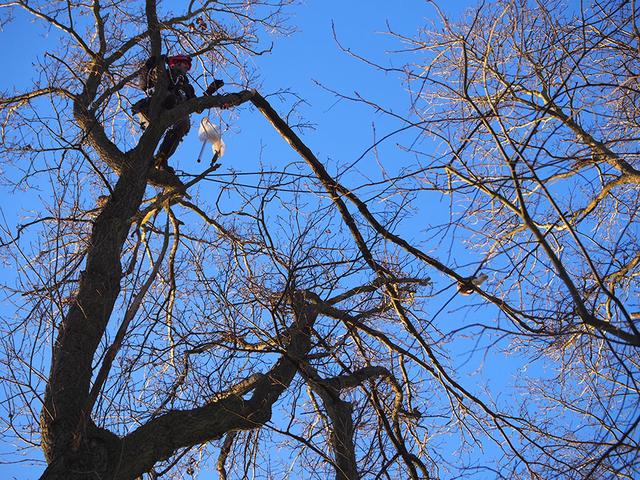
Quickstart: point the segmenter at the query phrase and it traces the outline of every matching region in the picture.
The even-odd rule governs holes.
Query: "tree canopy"
[[[337,41],[335,46],[377,75],[391,76],[408,97],[404,112],[387,103],[383,91],[376,98],[335,89],[336,100],[371,109],[371,119],[388,127],[354,162],[320,156],[291,118],[296,108],[261,90],[253,59],[269,54],[273,42],[295,30],[289,0],[168,2],[103,0],[58,2],[17,0],[0,2],[1,21],[10,22],[19,9],[58,32],[40,61],[41,73],[29,90],[1,93],[3,183],[7,192],[28,188],[43,192],[26,220],[2,226],[2,256],[16,274],[5,286],[10,313],[1,320],[2,430],[9,462],[30,449],[42,449],[46,461],[41,478],[87,479],[187,478],[212,469],[222,478],[414,478],[635,478],[640,473],[639,304],[640,249],[638,243],[640,29],[635,1],[596,0],[590,4],[554,1],[500,0],[483,3],[452,19],[434,3],[420,32],[386,31],[396,49],[373,58]],[[255,162],[259,171],[246,179],[234,171],[222,173],[217,162],[173,173],[153,167],[153,155],[164,133],[179,117],[221,108],[237,119],[244,104],[287,143],[300,160],[275,169],[268,158]],[[161,80],[151,98],[149,127],[140,132],[130,108],[143,94],[135,84],[145,60],[178,50],[193,55],[192,80],[200,93],[222,69],[237,82],[216,95],[200,95],[167,110],[162,105],[168,86]]]

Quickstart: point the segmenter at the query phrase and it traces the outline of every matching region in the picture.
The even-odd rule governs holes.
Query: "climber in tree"
[[[150,104],[150,97],[154,94],[159,71],[167,77],[167,95],[162,104],[163,108],[168,110],[185,101],[195,97],[195,91],[188,78],[187,74],[192,64],[192,58],[187,55],[177,55],[168,57],[162,57],[158,63],[154,57],[149,58],[145,63],[140,78],[140,86],[148,96],[132,106],[132,111],[139,116],[141,126],[143,130],[149,123],[148,109]],[[185,116],[174,123],[167,129],[154,160],[155,167],[172,173],[176,173],[168,164],[168,159],[176,150],[178,145],[190,130],[190,117]],[[210,95],[216,91],[225,83],[221,80],[215,80],[206,89],[205,94]]]

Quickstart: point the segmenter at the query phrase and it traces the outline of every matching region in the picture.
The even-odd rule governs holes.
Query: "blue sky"
[[[342,45],[383,65],[402,66],[402,55],[388,53],[403,47],[398,41],[385,34],[388,24],[398,32],[411,37],[425,21],[435,18],[435,11],[427,1],[366,1],[309,0],[291,10],[291,23],[299,31],[290,37],[275,38],[273,53],[255,59],[255,66],[260,76],[260,90],[264,95],[285,89],[305,100],[298,111],[303,121],[313,124],[314,129],[305,129],[300,136],[333,173],[341,165],[350,164],[361,156],[371,145],[375,134],[378,138],[398,128],[399,124],[365,106],[346,101],[337,101],[335,96],[318,85],[350,95],[356,92],[405,114],[409,109],[408,97],[398,76],[377,71],[341,51],[333,38],[332,23]],[[239,109],[239,117],[228,112],[222,114],[225,120],[233,118],[231,130],[225,133],[227,148],[221,172],[229,168],[242,172],[256,171],[258,159],[275,166],[298,160],[297,156],[254,108],[246,106]],[[15,23],[6,25],[0,36],[4,62],[7,67],[0,79],[0,91],[19,90],[28,78],[36,78],[39,74],[33,60],[55,41],[56,33],[43,32],[19,13]],[[3,190],[2,212],[10,225],[17,216],[28,215],[28,210],[38,207],[39,197],[32,192],[7,192]],[[187,170],[195,168],[195,159],[201,147],[193,126],[190,135],[183,143],[172,161],[173,166]],[[381,157],[386,169],[396,169],[401,162],[396,144],[399,140],[406,141],[412,134],[408,136],[392,137],[380,147]],[[21,464],[9,466],[0,464],[0,475],[5,478],[37,478],[42,466],[31,468]],[[367,155],[358,165],[359,175],[375,177],[380,174],[374,155]],[[475,2],[459,1],[442,4],[453,17],[466,6]],[[424,220],[418,219],[410,230],[404,232],[406,238],[419,237]],[[286,95],[283,102],[273,100],[273,105],[284,115],[294,99]],[[438,214],[447,219],[448,212],[434,208],[429,211],[429,222],[437,222]],[[224,91],[232,91],[233,78],[222,77],[228,84]],[[492,382],[499,385],[507,379],[497,374]],[[197,126],[197,115],[191,122]]]
[[[363,104],[339,99],[330,90],[349,96],[360,95],[409,118],[409,96],[398,72],[384,73],[341,51],[333,37],[333,27],[342,46],[385,67],[400,67],[407,61],[420,61],[422,53],[399,53],[406,45],[386,33],[388,28],[412,38],[421,26],[438,20],[433,3],[424,0],[364,1],[308,0],[290,9],[290,25],[298,31],[290,36],[272,38],[273,52],[250,60],[257,75],[251,85],[268,98],[283,117],[299,99],[305,100],[296,109],[291,121],[313,125],[298,133],[331,173],[342,172],[341,181],[365,199],[373,197],[368,206],[376,213],[384,208],[375,188],[360,185],[383,178],[383,170],[395,172],[411,164],[430,161],[437,146],[414,130],[390,136],[374,152],[369,150],[374,141],[402,127],[404,123]],[[526,412],[535,415],[536,405],[525,396],[530,378],[546,383],[558,365],[539,357],[539,352],[500,343],[490,349],[475,345],[475,341],[488,342],[497,337],[479,334],[477,330],[465,330],[451,346],[443,342],[434,346],[447,360],[453,375],[472,393],[507,410],[523,405]],[[241,182],[256,185],[260,168],[291,171],[292,162],[305,174],[309,169],[256,109],[247,104],[231,111],[210,111],[211,120],[223,123],[227,152],[216,175],[219,183],[202,183],[199,199],[214,200],[224,181],[231,181],[233,172],[241,173]],[[462,274],[472,274],[482,252],[467,252],[463,242],[481,223],[464,222],[469,232],[432,229],[464,214],[469,197],[448,204],[448,200],[416,183],[418,190],[410,212],[396,228],[403,238],[426,249]],[[23,14],[16,12],[15,23],[7,24],[0,33],[5,68],[0,79],[1,92],[21,91],[42,74],[37,64],[46,50],[56,50],[58,32],[43,30]],[[433,337],[479,321],[493,326],[502,321],[494,309],[482,306],[478,298],[457,296],[451,281],[424,267],[414,269],[432,276],[438,294],[427,300],[416,321],[427,326]],[[50,195],[49,186],[38,190],[0,190],[0,220],[14,230],[16,225],[43,214]],[[196,134],[199,115],[192,116],[192,131],[169,162],[180,171],[199,172],[205,167],[194,162],[201,147]],[[1,478],[38,478],[43,465],[29,466],[31,459],[42,459],[39,449],[29,451],[25,462],[14,465],[0,464]],[[451,426],[452,434],[433,440],[444,461],[457,462],[457,430]],[[465,452],[471,459],[489,463],[500,456],[495,444],[482,444]],[[275,220],[282,220],[281,241],[286,244],[295,227],[286,223],[295,215],[270,211]],[[453,20],[473,1],[442,1],[440,5]],[[439,405],[441,392],[435,392],[433,398],[420,399],[420,406],[434,404],[435,415],[448,409],[446,399]],[[226,81],[224,92],[235,91],[238,80],[221,69],[218,76]],[[83,200],[93,207],[99,187],[83,189]],[[518,370],[526,361],[517,392],[511,387]],[[222,201],[223,207],[236,208],[238,199],[230,196]],[[10,285],[16,271],[4,269],[3,282]],[[403,150],[410,145],[427,154],[421,158]],[[573,419],[562,411],[554,428]],[[0,310],[5,318],[16,314],[7,303]],[[568,0],[568,12],[582,3]],[[15,447],[0,443],[0,454]],[[38,241],[27,233],[23,238],[26,243]],[[310,194],[312,206],[321,195]],[[171,0],[165,0],[164,6],[178,5]],[[544,288],[557,288],[551,280]],[[485,269],[493,274],[494,263]],[[330,220],[332,229],[339,220]],[[528,362],[525,355],[537,356]],[[494,286],[502,280],[494,277]],[[269,227],[278,230],[279,223]],[[446,417],[438,427],[450,420]]]

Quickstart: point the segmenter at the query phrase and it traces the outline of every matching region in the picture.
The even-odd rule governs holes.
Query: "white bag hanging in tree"
[[[225,150],[225,144],[221,137],[221,133],[217,126],[216,126],[210,122],[209,118],[205,117],[201,120],[198,135],[199,138],[203,143],[198,160],[199,163],[206,143],[210,143],[212,146],[213,153],[219,157],[223,157]]]

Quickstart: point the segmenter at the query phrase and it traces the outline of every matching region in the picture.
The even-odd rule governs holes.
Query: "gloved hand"
[[[224,81],[222,80],[216,79],[208,86],[205,92],[207,95],[211,95],[224,85]]]

